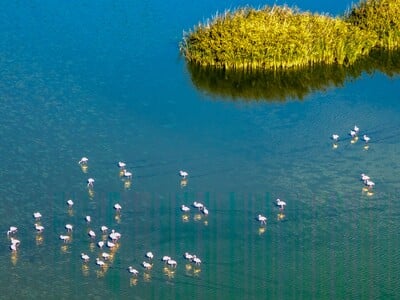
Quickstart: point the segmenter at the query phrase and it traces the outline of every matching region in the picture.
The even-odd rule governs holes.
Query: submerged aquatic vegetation
[[[248,70],[263,69],[280,69],[304,67],[312,66],[316,64],[329,64],[351,65],[359,58],[366,55],[375,47],[379,46],[389,49],[395,49],[398,44],[398,13],[398,0],[392,5],[389,0],[368,0],[354,7],[342,18],[319,14],[314,14],[285,6],[266,6],[257,10],[250,7],[241,8],[218,15],[203,24],[201,23],[192,30],[184,34],[183,40],[180,45],[181,52],[189,63],[193,63],[203,67],[210,67],[227,70],[234,69]],[[375,19],[368,16],[379,9],[383,10]],[[369,4],[373,6],[367,13],[363,12]],[[383,9],[389,8],[391,12],[384,13]],[[383,25],[371,25],[380,21]],[[386,13],[392,17],[387,18]]]

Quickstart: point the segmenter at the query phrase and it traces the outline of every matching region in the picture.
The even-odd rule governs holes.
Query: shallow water
[[[399,78],[374,73],[346,83],[343,87],[314,92],[302,101],[293,100],[283,103],[233,101],[204,93],[193,86],[177,47],[183,31],[215,13],[244,3],[175,3],[171,12],[171,3],[81,2],[77,4],[36,1],[27,5],[19,1],[5,5],[0,15],[0,104],[2,137],[0,179],[0,226],[4,232],[0,254],[0,285],[4,298],[115,299],[188,299],[235,299],[267,297],[285,299],[398,298],[400,210],[398,199],[400,184],[396,176],[399,172]],[[112,260],[103,271],[94,263],[101,251],[95,244],[102,236],[99,229],[102,224],[123,233]],[[21,244],[16,255],[10,252],[6,231],[10,225],[18,226]],[[207,217],[193,209],[185,218],[179,209],[181,204],[191,205],[194,200],[204,202],[211,212]],[[348,132],[356,124],[372,138],[368,148],[361,139],[352,145]],[[125,161],[135,176],[130,185],[119,174],[117,161]],[[376,183],[373,196],[364,191],[359,173],[368,173]],[[149,249],[156,255],[152,271],[145,271],[140,265]],[[74,225],[71,243],[64,244],[59,239],[67,222]],[[185,251],[197,254],[204,261],[200,267],[187,263],[182,256]],[[36,235],[32,214],[40,210],[45,231]],[[170,255],[179,262],[176,270],[165,269],[160,257]],[[349,3],[342,1],[323,10],[337,15]],[[282,214],[273,202],[279,197],[289,203]],[[77,163],[82,156],[90,158],[86,174]],[[255,218],[259,213],[268,216],[268,226],[260,226]],[[181,187],[180,168],[189,171],[187,185]],[[89,193],[86,182],[89,177],[95,178],[94,194]],[[292,3],[319,12],[325,8],[304,3]],[[140,275],[134,279],[126,269],[131,265],[139,269]],[[79,257],[82,252],[90,254],[91,261],[84,265]],[[334,132],[341,136],[335,150],[330,137]],[[120,216],[112,209],[115,202],[123,205]],[[87,235],[88,229],[95,229],[97,236],[93,242]],[[88,226],[83,219],[87,214],[94,220]],[[69,210],[66,201],[71,198],[76,204]]]

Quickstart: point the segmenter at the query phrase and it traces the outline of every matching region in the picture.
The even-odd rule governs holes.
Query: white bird
[[[262,224],[266,224],[267,219],[268,218],[259,214],[257,218],[260,223]]]
[[[363,140],[367,143],[370,141],[370,137],[368,137],[368,136],[364,134],[363,136]]]
[[[114,208],[118,213],[122,208],[122,206],[118,203],[117,202],[114,206]]]
[[[43,232],[44,228],[45,227],[39,224],[36,223],[34,224],[36,231],[40,233],[41,232]]]
[[[193,262],[196,264],[194,265],[198,265],[198,267],[201,263],[201,259],[197,257],[194,255],[192,261]]]
[[[65,226],[65,230],[66,228],[68,232],[71,232],[73,229],[73,225],[69,224],[66,224]]]
[[[105,262],[101,260],[98,258],[96,258],[96,264],[100,266],[100,267],[104,267],[105,266]]]
[[[113,229],[109,235],[109,238],[114,242],[118,241],[120,239],[121,235],[119,232],[117,232]]]
[[[129,271],[129,272],[135,276],[137,276],[139,273],[140,272],[131,266],[130,265],[128,269]]]
[[[167,262],[168,265],[172,267],[176,267],[177,266],[177,262],[175,260],[171,259],[170,258]]]
[[[189,212],[190,210],[190,208],[185,205],[181,205],[181,211],[185,212]]]
[[[286,202],[279,199],[279,198],[277,199],[276,200],[276,205],[280,207],[282,209],[284,209],[286,205]]]
[[[36,220],[39,220],[42,216],[40,212],[35,212],[34,211],[33,216]]]
[[[202,203],[195,201],[194,200],[193,205],[194,207],[199,209],[199,210],[203,208],[204,206]]]
[[[149,263],[145,261],[143,261],[142,264],[143,267],[148,270],[152,268],[152,264]]]
[[[10,226],[9,230],[7,232],[8,237],[9,235],[14,234],[18,231],[18,228],[14,226]]]
[[[357,135],[356,131],[352,130],[350,130],[350,136],[353,138],[355,138]]]
[[[10,248],[13,252],[17,251],[17,246],[15,244],[11,244],[10,247]]]
[[[361,175],[361,180],[365,182],[365,181],[370,180],[370,177],[367,175],[363,173]]]
[[[339,135],[335,134],[333,134],[332,137],[333,141],[336,142],[338,141],[339,137]]]
[[[92,178],[88,178],[87,182],[87,186],[93,188],[95,180]]]
[[[111,242],[112,241],[107,241],[107,247],[110,248],[114,248],[115,247],[115,243]]]
[[[376,185],[375,184],[374,182],[370,180],[366,180],[365,183],[366,186],[371,189],[372,188]]]
[[[147,258],[152,259],[154,258],[154,256],[152,252],[147,252],[145,255]]]
[[[209,212],[208,209],[204,206],[201,208],[200,209],[204,215],[208,215]]]
[[[172,258],[169,256],[163,256],[162,259],[163,262],[166,262]]]
[[[88,233],[89,237],[91,238],[95,238],[96,237],[96,233],[92,230],[91,229]]]
[[[21,245],[20,244],[20,240],[16,239],[12,237],[11,238],[11,244],[17,246]]]
[[[184,253],[184,258],[190,261],[193,259],[193,255],[192,255],[187,252]]]
[[[125,169],[123,169],[123,176],[129,179],[131,179],[133,175],[133,174]]]
[[[87,215],[86,217],[85,215],[85,219],[87,223],[90,223],[91,221],[91,216]]]
[[[90,258],[87,254],[83,253],[81,253],[81,258],[84,262],[88,262]]]
[[[110,254],[105,252],[103,252],[102,255],[103,259],[108,260],[110,258]]]
[[[68,242],[70,240],[70,236],[66,235],[61,235],[58,237],[62,240],[63,240],[64,243]]]
[[[357,135],[359,131],[359,126],[358,128],[356,124],[353,129],[356,133]]]
[[[180,169],[179,174],[183,179],[187,179],[185,178],[189,175],[188,172],[181,170]]]
[[[68,201],[67,199],[67,203],[69,207],[72,207],[74,204],[73,200],[69,199]]]
[[[82,157],[78,163],[82,165],[83,164],[87,164],[88,160],[88,158],[86,157]]]
[[[125,163],[121,161],[119,161],[118,164],[119,168],[124,169],[126,167],[126,163]]]
[[[101,230],[103,233],[107,233],[108,229],[108,227],[103,225],[102,227],[101,225]]]
[[[97,244],[99,248],[103,248],[103,247],[105,243],[104,241],[99,241]]]

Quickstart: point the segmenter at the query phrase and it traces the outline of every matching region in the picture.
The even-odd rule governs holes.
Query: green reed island
[[[372,50],[380,49],[388,51],[399,49],[400,41],[400,0],[365,0],[355,5],[340,17],[332,17],[328,15],[306,12],[302,12],[298,9],[285,6],[266,6],[260,9],[255,9],[250,7],[240,8],[217,15],[211,19],[194,27],[194,29],[184,33],[183,41],[179,44],[181,52],[188,62],[204,67],[211,67],[219,69],[243,69],[247,70],[304,67],[311,66],[315,64],[330,64],[351,65],[360,57],[368,55]]]

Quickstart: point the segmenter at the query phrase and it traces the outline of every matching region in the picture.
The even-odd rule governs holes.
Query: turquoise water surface
[[[374,72],[346,82],[343,86],[312,92],[304,100],[272,101],[242,101],[211,94],[195,87],[178,49],[183,32],[219,11],[247,4],[262,6],[265,2],[221,1],[186,2],[72,1],[16,1],[5,4],[0,12],[0,111],[1,115],[0,224],[3,234],[0,250],[0,286],[2,299],[378,299],[398,299],[400,275],[400,203],[399,198],[400,110],[399,77]],[[351,4],[343,0],[333,3],[286,2],[304,9],[338,15]],[[97,247],[97,241],[109,239],[100,230],[102,224],[123,234],[114,250]],[[357,124],[361,133],[372,137],[368,148],[361,139],[353,144],[348,133]],[[10,226],[18,226],[18,231],[13,237],[22,241],[16,253],[10,250],[10,238],[6,233]],[[135,176],[129,181],[121,176],[117,161],[124,161]],[[367,173],[376,184],[372,193],[365,191],[360,173]],[[32,214],[38,210],[42,215],[43,234],[36,233]],[[154,252],[153,269],[145,270],[141,265],[148,250]],[[185,252],[195,253],[203,261],[199,267],[183,258]],[[195,201],[203,202],[209,210],[208,217],[190,206]],[[66,223],[74,225],[69,243],[63,243],[58,236],[66,234]],[[95,264],[103,251],[112,255],[103,269]],[[167,254],[177,261],[177,268],[167,267],[160,259]],[[276,197],[285,200],[288,206],[282,212],[275,204]],[[185,186],[177,173],[184,169],[190,173]],[[268,217],[267,225],[262,225],[255,219],[259,213]],[[77,163],[84,155],[89,158],[87,169]],[[138,268],[139,274],[136,278],[128,272],[129,265]],[[330,136],[335,133],[341,136],[335,148]],[[91,177],[95,179],[94,189],[88,189],[86,180]],[[184,203],[192,210],[185,215],[179,208]],[[80,253],[88,253],[90,261],[83,264]],[[123,207],[119,214],[112,208],[117,202]],[[70,209],[66,203],[69,198],[76,204]],[[90,229],[95,230],[96,238],[87,236]],[[87,214],[93,219],[88,225],[84,219]]]

